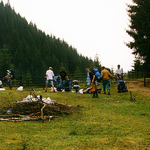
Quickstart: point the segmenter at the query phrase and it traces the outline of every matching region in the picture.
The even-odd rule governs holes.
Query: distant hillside
[[[78,68],[78,72],[85,73],[85,68],[92,65],[93,61],[88,58],[78,54],[77,50],[71,46],[69,46],[65,41],[61,41],[58,37],[58,39],[54,36],[47,35],[39,29],[37,29],[36,24],[28,23],[25,18],[22,18],[19,13],[18,15],[8,4],[4,5],[2,1],[0,4],[0,58],[1,56],[0,65],[0,75],[2,78],[5,74],[6,70],[10,68],[14,69],[16,74],[20,74],[20,73],[24,76],[29,75],[33,78],[40,76],[44,76],[46,71],[50,65],[52,66],[55,74],[58,75],[61,67],[65,67],[68,73],[74,73]]]

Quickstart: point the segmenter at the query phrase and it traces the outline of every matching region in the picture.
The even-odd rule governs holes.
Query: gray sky
[[[132,50],[127,47],[124,43],[127,43],[132,40],[126,32],[125,30],[129,28],[129,18],[126,11],[127,7],[126,4],[132,4],[132,0],[9,0],[10,4],[12,8],[29,22],[35,23],[38,29],[39,29],[50,35],[54,35],[55,37],[65,41],[70,45],[77,49],[78,53],[93,59],[94,60],[96,54],[98,54],[100,63],[107,67],[116,69],[118,64],[120,64],[124,71],[131,70],[133,65],[134,55],[131,54]],[[8,0],[3,0],[5,4]]]

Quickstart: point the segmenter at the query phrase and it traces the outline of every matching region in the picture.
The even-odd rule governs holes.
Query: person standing
[[[46,71],[46,87],[45,92],[47,92],[47,89],[49,85],[52,86],[53,90],[54,90],[54,86],[53,82],[54,78],[54,73],[51,66],[50,68],[49,66],[49,70]],[[54,91],[54,92],[55,92],[56,91]]]
[[[98,98],[97,88],[96,83],[96,78],[94,72],[95,71],[91,72],[90,68],[86,68],[86,70],[89,74],[90,80],[90,85],[92,82],[93,93],[93,97],[91,98]]]
[[[7,75],[5,77],[7,80],[8,85],[10,89],[11,91],[12,89],[12,81],[13,75],[11,75],[11,71],[9,70],[7,70]]]
[[[89,72],[87,72],[87,80],[86,78],[87,85],[90,85],[90,79]]]
[[[112,77],[111,73],[103,66],[102,68],[104,69],[101,71],[101,75],[103,79],[103,88],[104,94],[106,94],[106,90],[105,89],[107,88],[108,95],[110,95],[110,91],[109,82],[109,78]]]
[[[59,75],[60,80],[63,87],[63,91],[65,91],[65,86],[66,80],[69,80],[67,73],[64,67],[62,67]]]
[[[122,69],[121,71],[120,66],[119,63],[115,72],[116,78],[117,78],[117,82],[118,88],[117,86],[118,89],[118,93],[119,91],[119,84],[120,80],[123,80]]]

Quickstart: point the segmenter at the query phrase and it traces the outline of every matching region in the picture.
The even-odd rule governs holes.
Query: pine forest
[[[4,77],[6,73],[6,70],[12,68],[16,75],[22,75],[22,79],[23,78],[30,75],[31,79],[39,77],[44,77],[47,69],[51,66],[53,69],[55,75],[59,75],[61,67],[65,67],[68,74],[73,74],[76,72],[82,73],[86,73],[86,67],[90,67],[94,64],[93,60],[78,53],[76,48],[73,47],[63,40],[51,35],[46,35],[41,29],[37,29],[36,24],[31,23],[33,22],[28,23],[26,19],[20,16],[22,15],[16,13],[14,9],[13,10],[9,4],[4,4],[2,1],[0,4],[0,59],[0,78]]]

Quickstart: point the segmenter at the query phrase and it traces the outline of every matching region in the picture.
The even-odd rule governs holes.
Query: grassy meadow
[[[49,92],[45,93],[44,89],[35,89],[37,94],[41,95],[46,98],[49,97],[53,100],[55,100],[60,103],[62,103],[80,108],[79,111],[75,112],[71,115],[67,115],[63,117],[53,118],[50,123],[47,120],[44,124],[42,120],[34,121],[11,122],[5,121],[0,121],[0,149],[9,150],[20,150],[24,149],[29,150],[83,150],[125,150],[129,149],[136,150],[143,150],[150,149],[150,97],[146,96],[141,92],[132,92],[132,95],[135,96],[135,101],[130,101],[130,92],[121,93],[117,93],[116,84],[112,84],[110,88],[111,90],[111,95],[101,93],[98,98],[92,98],[92,94],[81,94],[68,92],[60,93],[62,92],[53,93]],[[16,91],[16,87],[11,90],[0,91],[0,106],[12,106],[15,101],[21,100],[31,93],[28,91]],[[102,85],[99,86],[102,88]]]

